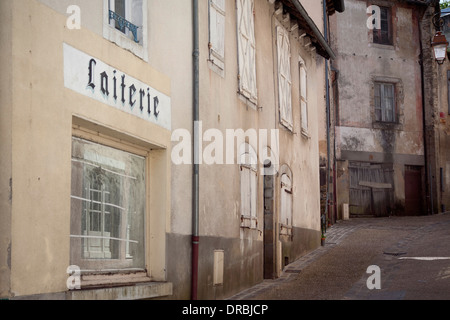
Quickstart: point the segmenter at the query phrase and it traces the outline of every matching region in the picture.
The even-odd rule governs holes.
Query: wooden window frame
[[[380,20],[381,28],[379,29],[373,28],[373,43],[384,45],[393,45],[393,18],[392,7],[388,6],[379,6],[380,10],[380,16],[382,16],[385,11],[387,16],[385,19],[380,17],[381,21]],[[383,30],[385,26],[388,30]],[[386,35],[382,34],[385,33]]]

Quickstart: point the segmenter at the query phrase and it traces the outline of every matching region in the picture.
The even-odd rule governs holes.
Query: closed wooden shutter
[[[307,95],[307,72],[304,63],[300,63],[300,90],[301,118],[301,122],[302,130],[305,132],[309,131],[308,130],[308,116]]]
[[[291,96],[292,90],[292,85],[290,65],[290,46],[289,35],[285,28],[279,26],[277,29],[277,42],[278,64],[278,71],[279,101],[280,115],[281,123],[291,130],[293,129],[292,102]]]
[[[281,234],[290,235],[292,234],[292,189],[291,180],[289,176],[284,173],[281,177],[281,187],[280,219],[281,227],[280,232]]]
[[[253,153],[249,153],[245,152],[247,153],[242,154],[240,158],[241,181],[241,226],[251,228],[253,229],[257,227],[257,167],[256,163],[257,159],[253,155]]]
[[[210,0],[209,17],[210,21],[210,28],[209,32],[210,40],[210,60],[222,69],[224,69],[225,47],[225,0]]]
[[[241,93],[252,101],[256,103],[257,99],[256,72],[256,48],[254,24],[254,0],[237,0],[237,6],[238,50],[239,76],[239,89]]]

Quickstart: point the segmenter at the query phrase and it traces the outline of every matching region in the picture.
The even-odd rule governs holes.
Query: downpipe
[[[191,291],[191,300],[198,300],[197,292],[198,290],[198,271],[199,249],[199,160],[199,144],[197,124],[199,120],[199,28],[198,5],[198,0],[192,0],[193,20],[193,129],[194,135],[193,143],[193,175],[192,198],[192,268]]]

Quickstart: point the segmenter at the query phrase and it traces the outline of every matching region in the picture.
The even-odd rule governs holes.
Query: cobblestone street
[[[289,265],[284,270],[280,279],[266,280],[259,284],[228,299],[231,300],[400,300],[431,299],[435,300],[450,299],[450,213],[429,216],[415,217],[364,218],[340,221],[327,230],[326,245],[315,250]],[[380,268],[381,289],[368,289],[367,282],[372,273],[367,273],[367,268],[373,264]]]

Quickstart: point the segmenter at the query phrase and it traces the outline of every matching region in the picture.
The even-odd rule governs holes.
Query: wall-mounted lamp
[[[436,60],[438,64],[442,64],[445,60],[447,52],[447,48],[449,44],[445,36],[439,31],[437,31],[435,35],[431,44],[433,48],[435,59]]]

